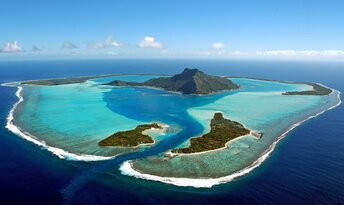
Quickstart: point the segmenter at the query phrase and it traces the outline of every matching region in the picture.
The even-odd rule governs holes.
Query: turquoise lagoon
[[[111,157],[126,153],[136,152],[135,159],[125,163],[121,166],[122,173],[139,177],[160,180],[151,176],[170,178],[217,178],[227,176],[239,172],[266,155],[268,149],[272,151],[274,143],[295,124],[332,107],[339,103],[339,91],[334,91],[328,96],[286,96],[281,93],[288,91],[299,91],[312,89],[310,85],[241,78],[230,78],[242,86],[239,90],[204,96],[184,95],[151,88],[117,87],[106,86],[100,84],[117,79],[129,81],[143,81],[157,76],[113,76],[115,77],[100,78],[77,84],[54,86],[23,86],[21,94],[24,100],[14,112],[14,124],[48,146],[59,148],[76,155],[99,156]],[[259,140],[249,135],[230,142],[226,148],[222,150],[199,154],[183,155],[168,159],[163,155],[171,148],[187,146],[190,138],[208,132],[210,120],[216,111],[224,112],[225,117],[240,122],[252,130],[263,132],[264,136]],[[130,129],[140,124],[151,122],[159,122],[169,126],[164,133],[149,132],[157,143],[152,146],[143,146],[139,148],[120,148],[116,147],[106,148],[99,147],[96,143],[115,132]],[[148,155],[139,155],[149,149],[154,150]]]

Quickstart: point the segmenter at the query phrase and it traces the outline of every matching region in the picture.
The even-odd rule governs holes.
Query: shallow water
[[[235,204],[342,204],[344,197],[343,171],[344,165],[343,140],[344,112],[343,105],[303,124],[288,134],[286,138],[280,142],[269,158],[260,166],[252,172],[229,183],[215,186],[210,189],[198,189],[186,187],[179,187],[167,184],[138,179],[122,175],[118,170],[118,166],[114,165],[111,170],[105,169],[101,175],[94,175],[86,177],[84,173],[107,162],[84,162],[61,160],[46,150],[18,137],[10,132],[5,128],[7,115],[13,104],[17,101],[15,88],[0,86],[0,123],[4,126],[0,127],[0,155],[1,203],[6,204],[60,204],[63,200],[61,192],[75,177],[84,176],[84,184],[68,202],[72,204],[111,204],[115,201],[122,204],[226,204],[230,203]],[[0,62],[0,83],[22,80],[77,76],[85,76],[110,73],[158,73],[171,74],[176,73],[186,66],[201,68],[210,73],[221,75],[249,76],[263,78],[298,81],[319,82],[344,92],[343,76],[344,64],[332,62],[247,61],[201,60],[102,60],[64,61],[40,61]]]
[[[239,171],[256,161],[270,146],[284,132],[292,125],[308,117],[316,114],[338,103],[337,94],[335,92],[330,96],[285,96],[280,94],[286,91],[297,90],[306,90],[311,89],[308,85],[286,84],[281,83],[247,79],[235,79],[234,82],[242,84],[242,89],[235,93],[221,98],[212,103],[204,105],[188,108],[188,113],[201,124],[205,129],[204,133],[209,131],[209,123],[215,112],[219,111],[223,112],[225,117],[242,123],[251,130],[256,130],[265,134],[259,141],[253,136],[242,137],[228,144],[228,148],[215,152],[193,155],[186,155],[180,156],[167,160],[163,157],[152,157],[140,159],[133,162],[133,168],[139,171],[159,176],[170,177],[211,178],[223,177]],[[192,183],[187,185],[192,187]]]
[[[234,82],[242,85],[239,90],[203,96],[191,95],[183,95],[156,89],[141,87],[117,87],[107,86],[101,84],[115,80],[121,80],[141,82],[156,76],[116,76],[96,79],[76,84],[56,86],[23,86],[23,96],[24,100],[14,112],[15,117],[14,124],[50,146],[58,148],[77,155],[85,155],[110,157],[125,153],[141,151],[145,146],[138,148],[112,147],[103,148],[98,146],[97,142],[118,131],[131,129],[140,124],[154,122],[164,123],[169,126],[166,133],[152,134],[158,145],[150,155],[155,154],[161,155],[146,158],[141,158],[148,155],[139,153],[127,159],[140,158],[131,163],[134,169],[146,173],[166,177],[209,178],[223,177],[239,171],[254,163],[284,131],[294,124],[329,107],[333,106],[336,102],[336,92],[329,96],[283,96],[282,92],[308,90],[313,88],[305,84],[297,84],[241,78],[232,78]],[[225,117],[243,124],[250,129],[264,133],[263,138],[259,140],[249,135],[229,143],[227,148],[219,151],[201,154],[179,156],[168,160],[162,155],[169,149],[188,146],[190,138],[200,135],[209,131],[209,123],[214,114],[219,111],[223,112]]]

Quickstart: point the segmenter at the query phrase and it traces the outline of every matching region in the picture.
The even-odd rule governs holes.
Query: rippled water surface
[[[117,165],[104,166],[104,162],[82,162],[62,160],[45,150],[14,135],[4,128],[8,112],[17,100],[15,96],[16,88],[1,87],[1,122],[3,126],[0,130],[1,140],[1,188],[4,202],[20,203],[24,202],[57,204],[61,203],[66,195],[71,196],[67,201],[75,203],[90,203],[111,204],[115,200],[122,203],[173,204],[209,203],[224,204],[229,202],[236,203],[274,204],[283,202],[310,204],[314,202],[330,204],[339,204],[343,202],[344,184],[342,183],[344,164],[343,141],[343,110],[341,106],[318,117],[293,130],[277,147],[268,160],[251,173],[232,182],[209,189],[186,188],[138,179],[120,174]],[[82,85],[69,85],[62,91],[58,87],[24,89],[23,96],[33,101],[25,115],[18,115],[16,119],[25,121],[25,117],[35,119],[26,128],[45,138],[46,143],[55,145],[77,153],[85,153],[95,155],[111,155],[120,152],[115,150],[101,150],[94,144],[105,135],[121,129],[127,129],[146,121],[159,121],[179,127],[186,123],[191,123],[196,129],[181,134],[195,134],[205,132],[212,113],[219,110],[223,111],[227,117],[241,122],[253,129],[265,131],[267,135],[261,142],[246,137],[234,143],[232,152],[252,144],[251,149],[269,144],[280,127],[289,125],[297,118],[303,118],[299,113],[313,114],[316,110],[310,108],[323,100],[312,97],[302,100],[296,97],[282,103],[276,94],[285,89],[301,89],[297,87],[287,87],[242,79],[233,79],[245,85],[241,92],[220,95],[202,99],[193,98],[185,99],[179,96],[161,91],[142,88],[138,89],[124,88],[119,90],[93,85],[102,82],[90,81]],[[204,68],[203,70],[212,74],[257,77],[272,79],[321,82],[340,91],[344,89],[343,80],[343,65],[339,63],[273,62],[260,62],[185,60],[169,60],[105,61],[46,61],[0,62],[0,83],[22,80],[102,74],[109,73],[139,73],[170,74],[179,72],[185,66]],[[161,145],[150,153],[150,155],[183,143],[186,139],[173,140],[173,132],[166,137],[160,136],[161,142],[166,139],[168,143]],[[206,161],[215,163],[219,166],[216,170],[225,170],[221,160],[217,163],[214,159],[222,159],[231,153],[224,152],[213,156],[209,155]],[[84,176],[76,189],[66,189],[74,191],[71,195],[63,191],[79,176]],[[146,158],[135,165],[146,171],[154,164]],[[271,136],[267,130],[269,123],[279,121],[278,126],[271,128]],[[146,99],[169,102],[153,106]],[[124,101],[125,94],[130,94],[136,99],[132,101]],[[176,110],[171,109],[176,98],[180,109]],[[125,76],[142,81],[149,77]],[[293,113],[281,121],[281,115],[286,112]],[[158,108],[155,115],[149,116],[154,107]],[[265,98],[273,101],[270,105],[265,104]],[[251,101],[256,101],[255,107],[248,106]],[[135,115],[132,110],[140,110],[140,115]],[[186,158],[183,166],[191,166]],[[179,167],[183,164],[173,162],[173,166]],[[97,170],[94,175],[87,174],[91,170]],[[126,105],[136,109],[125,109]],[[270,88],[268,97],[266,87]],[[24,107],[17,110],[24,112]],[[36,109],[42,112],[32,112]],[[46,134],[42,131],[44,126]],[[122,99],[116,104],[117,99]],[[82,108],[82,112],[76,108]]]

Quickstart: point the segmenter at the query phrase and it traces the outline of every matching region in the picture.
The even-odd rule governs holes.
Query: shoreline
[[[250,130],[250,133],[246,135],[241,135],[243,136],[238,137],[227,142],[224,147],[219,148],[211,150],[204,151],[200,152],[192,153],[178,153],[166,152],[167,155],[168,153],[171,157],[184,156],[188,156],[204,154],[214,152],[220,151],[228,148],[228,144],[229,145],[234,142],[240,139],[247,137],[252,137],[256,139],[257,140],[259,140],[260,139],[251,134],[254,131]]]
[[[312,87],[313,92],[314,90],[314,86],[311,84],[317,84],[326,88],[330,89],[331,91],[332,92],[327,95],[329,95],[333,93],[334,89],[331,88],[323,84],[316,82],[301,82],[297,81],[279,80],[274,80],[262,78],[254,77],[249,77],[231,76],[223,76],[221,77],[228,78],[246,79],[248,79],[262,81],[276,82],[280,83],[293,84],[304,84]]]
[[[72,77],[52,78],[40,79],[9,82],[3,83],[0,85],[4,86],[8,86],[13,87],[22,85],[29,86],[58,86],[56,85],[45,85],[25,84],[21,83],[38,81],[51,80],[57,80],[79,78],[87,77],[90,78],[84,81],[85,82],[86,82],[90,80],[118,76],[157,76],[164,77],[173,76],[169,74],[123,74],[119,73],[117,74],[103,74],[92,76],[76,76]],[[218,77],[227,78],[225,79],[232,78],[239,78],[255,80],[274,82],[290,84],[304,84],[312,87],[313,91],[315,89],[314,88],[312,84],[317,84],[326,88],[330,89],[332,92],[327,95],[330,95],[335,90],[318,82],[304,82],[285,80],[275,80],[263,78],[255,77],[236,76],[224,75],[217,75]],[[181,92],[173,91],[166,90],[162,88],[151,86],[126,86],[129,87],[139,88],[141,87],[151,89],[159,90],[178,95],[183,95]],[[235,89],[225,90],[211,93],[207,94],[190,94],[188,95],[195,96],[200,96],[213,95],[221,93],[233,91],[241,89],[239,84],[239,88]],[[18,85],[10,85],[12,84],[20,84]],[[67,85],[65,84],[59,84],[62,85]],[[72,83],[70,84],[74,84],[76,83]]]
[[[143,131],[142,134],[145,134],[151,137],[153,141],[153,143],[145,143],[139,144],[135,146],[129,147],[125,147],[126,148],[137,149],[145,146],[149,146],[149,147],[156,144],[158,142],[153,138],[155,137],[152,137],[148,134],[144,132],[152,132],[159,133],[164,132],[162,133],[166,134],[166,131],[169,126],[169,125],[158,122],[156,122],[158,125],[162,127],[161,129],[155,128],[151,128]],[[107,147],[119,147],[117,146],[113,146],[109,145],[111,146],[104,146]],[[120,147],[124,147],[125,146],[118,146]],[[120,153],[119,155],[121,155]]]
[[[227,142],[226,142],[224,146],[216,149],[208,150],[200,152],[190,153],[174,153],[170,150],[164,153],[169,156],[166,157],[171,157],[171,158],[179,156],[188,156],[197,155],[214,152],[223,150],[229,147],[227,146],[235,141],[245,137],[252,137],[256,139],[257,140],[261,139],[257,137],[252,134],[254,132],[258,132],[255,130],[253,130],[247,127],[243,124],[242,124],[244,128],[248,129],[250,132],[249,134],[243,135],[230,140]],[[201,135],[193,137],[190,138],[189,141],[193,138],[201,137],[201,136],[205,134],[201,134]],[[215,111],[215,113],[217,112],[221,112],[223,115],[223,112],[221,111]]]
[[[98,79],[117,76],[147,76],[168,77],[172,75],[166,74],[124,74],[118,73],[116,74],[101,74],[93,76],[78,76],[72,77],[52,78],[42,79],[30,80],[10,82],[2,83],[1,86],[18,86],[22,85],[29,86],[53,86],[73,84],[80,83],[84,83],[90,80]],[[264,81],[291,84],[303,84],[311,87],[314,92],[314,84],[318,85],[331,90],[331,93],[326,95],[333,93],[333,89],[320,83],[316,82],[303,82],[299,81],[279,80],[274,80],[256,77],[231,76],[229,75],[217,75],[218,77],[227,78],[225,79],[234,78],[239,78]],[[81,82],[65,83],[53,85],[30,84],[30,82],[40,81],[59,80],[76,79],[78,78],[89,78]],[[162,88],[151,86],[125,86],[128,87],[139,88],[141,87],[149,89],[159,90],[164,91],[171,94],[178,95],[183,95],[183,93],[176,91],[172,91],[166,90]],[[214,95],[227,92],[231,92],[237,90],[239,90],[241,86],[236,89],[224,90],[207,94],[188,94],[191,96],[199,96]],[[285,91],[287,92],[281,93],[283,95],[289,91]],[[106,85],[104,84],[97,84],[100,85]],[[12,85],[14,84],[20,84],[18,85]],[[297,92],[303,92],[302,90]],[[308,91],[307,89],[303,91]],[[124,86],[119,86],[122,87]],[[298,95],[300,94],[295,94]],[[308,95],[310,94],[305,94]],[[314,94],[317,95],[319,94]]]
[[[230,175],[217,178],[201,178],[197,179],[191,178],[185,178],[163,177],[142,173],[134,169],[131,164],[131,161],[126,161],[121,164],[119,169],[123,175],[131,176],[142,179],[161,182],[171,184],[178,186],[184,186],[199,188],[210,188],[213,186],[229,182],[239,177],[247,174],[262,164],[270,155],[274,150],[278,142],[286,137],[288,133],[305,122],[339,106],[342,102],[340,96],[341,92],[331,88],[333,94],[333,92],[337,91],[337,98],[339,102],[332,106],[302,120],[294,124],[277,138],[277,140],[272,143],[266,151],[261,154],[259,158],[250,165]],[[62,149],[47,145],[46,143],[39,140],[34,136],[29,133],[22,130],[13,123],[14,118],[13,114],[18,105],[24,101],[24,100],[21,94],[23,87],[19,85],[13,85],[14,82],[0,84],[4,86],[17,87],[18,91],[14,94],[18,97],[18,101],[14,104],[7,117],[7,122],[5,127],[14,134],[24,139],[37,145],[42,149],[46,149],[61,159],[79,161],[100,161],[114,159],[117,155],[109,157],[96,155],[80,154],[80,155],[68,152]],[[248,135],[244,135],[243,137]]]
[[[164,177],[143,173],[134,169],[132,165],[132,160],[129,160],[122,163],[119,169],[121,174],[134,177],[140,179],[161,182],[174,185],[183,187],[206,188],[210,188],[216,185],[227,183],[237,178],[249,173],[262,164],[270,155],[275,149],[279,141],[285,138],[287,134],[305,122],[309,120],[317,117],[322,114],[339,106],[342,102],[340,96],[341,92],[337,90],[338,94],[337,95],[338,103],[317,113],[306,118],[292,125],[284,132],[269,146],[267,150],[262,153],[258,159],[253,162],[253,163],[238,171],[226,176],[215,178],[193,178],[171,177]],[[333,93],[336,90],[331,89]]]
[[[69,152],[60,148],[54,147],[47,144],[43,141],[38,140],[36,137],[27,132],[26,132],[19,127],[17,126],[13,123],[14,117],[13,115],[15,110],[18,106],[18,105],[24,101],[23,97],[21,95],[22,90],[23,90],[22,86],[17,86],[18,90],[17,90],[15,95],[18,97],[18,101],[14,104],[7,117],[7,122],[5,126],[6,128],[14,134],[22,138],[39,146],[40,148],[45,149],[49,151],[61,159],[79,161],[100,161],[112,159],[116,157],[116,156],[109,157],[103,156],[84,154],[80,154],[80,155],[72,153]]]
[[[22,84],[20,83],[26,82],[30,82],[46,80],[52,80],[59,79],[57,80],[67,79],[78,78],[89,77],[89,79],[87,80],[85,80],[85,82],[89,80],[98,79],[117,76],[170,76],[172,75],[160,74],[124,74],[118,73],[120,74],[103,74],[91,76],[80,76],[55,78],[48,78],[31,80],[27,80],[15,81],[7,82],[0,84],[1,86],[16,87],[18,86],[16,85],[10,85],[13,84],[18,84],[19,82],[19,86],[24,86],[22,85],[29,86],[45,86],[47,85],[42,85],[26,84]]]

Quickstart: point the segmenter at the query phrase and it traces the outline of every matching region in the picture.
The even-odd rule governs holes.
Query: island
[[[251,131],[238,122],[229,120],[224,118],[223,114],[220,112],[216,112],[210,123],[210,128],[211,128],[210,132],[199,137],[191,138],[190,141],[190,146],[184,148],[172,149],[171,152],[174,153],[185,153],[189,154],[193,153],[197,153],[225,148],[227,143],[232,140],[242,136],[250,134]],[[255,137],[259,138],[263,135],[257,132],[253,132],[255,133]]]
[[[331,89],[322,85],[318,83],[305,83],[303,84],[307,84],[313,87],[313,90],[303,91],[292,91],[283,93],[283,95],[329,95],[332,91]]]
[[[82,83],[86,81],[91,79],[98,78],[114,76],[114,74],[108,74],[108,75],[90,76],[79,77],[67,78],[46,79],[40,80],[24,81],[19,84],[26,85],[33,85],[50,86],[54,86],[58,85],[71,84]]]
[[[92,161],[98,160],[127,159],[120,167],[121,173],[139,178],[148,179],[185,186],[211,186],[229,181],[243,173],[247,173],[261,164],[274,149],[279,141],[287,136],[289,132],[304,122],[338,106],[341,102],[339,91],[329,88],[322,84],[241,77],[227,77],[211,76],[197,69],[185,69],[179,74],[169,76],[156,74],[136,75],[119,74],[87,77],[40,80],[8,83],[3,85],[17,87],[16,95],[18,99],[7,116],[6,128],[21,137],[42,147],[62,159]],[[161,88],[166,91],[156,91]]]
[[[187,68],[181,73],[175,75],[171,77],[163,77],[155,78],[148,80],[144,82],[128,82],[120,80],[116,80],[106,84],[106,85],[119,86],[145,86],[159,88],[170,91],[179,92],[185,94],[200,94],[204,95],[223,91],[227,91],[237,89],[240,87],[239,85],[234,83],[230,80],[222,77],[209,75],[197,69],[191,69]]]
[[[156,129],[160,129],[164,128],[157,123],[153,123],[151,124],[147,124],[139,125],[135,128],[131,130],[117,132],[106,138],[98,143],[98,145],[103,147],[110,146],[135,147],[144,144],[153,144],[154,140],[149,136],[143,133],[145,131],[153,128]]]

